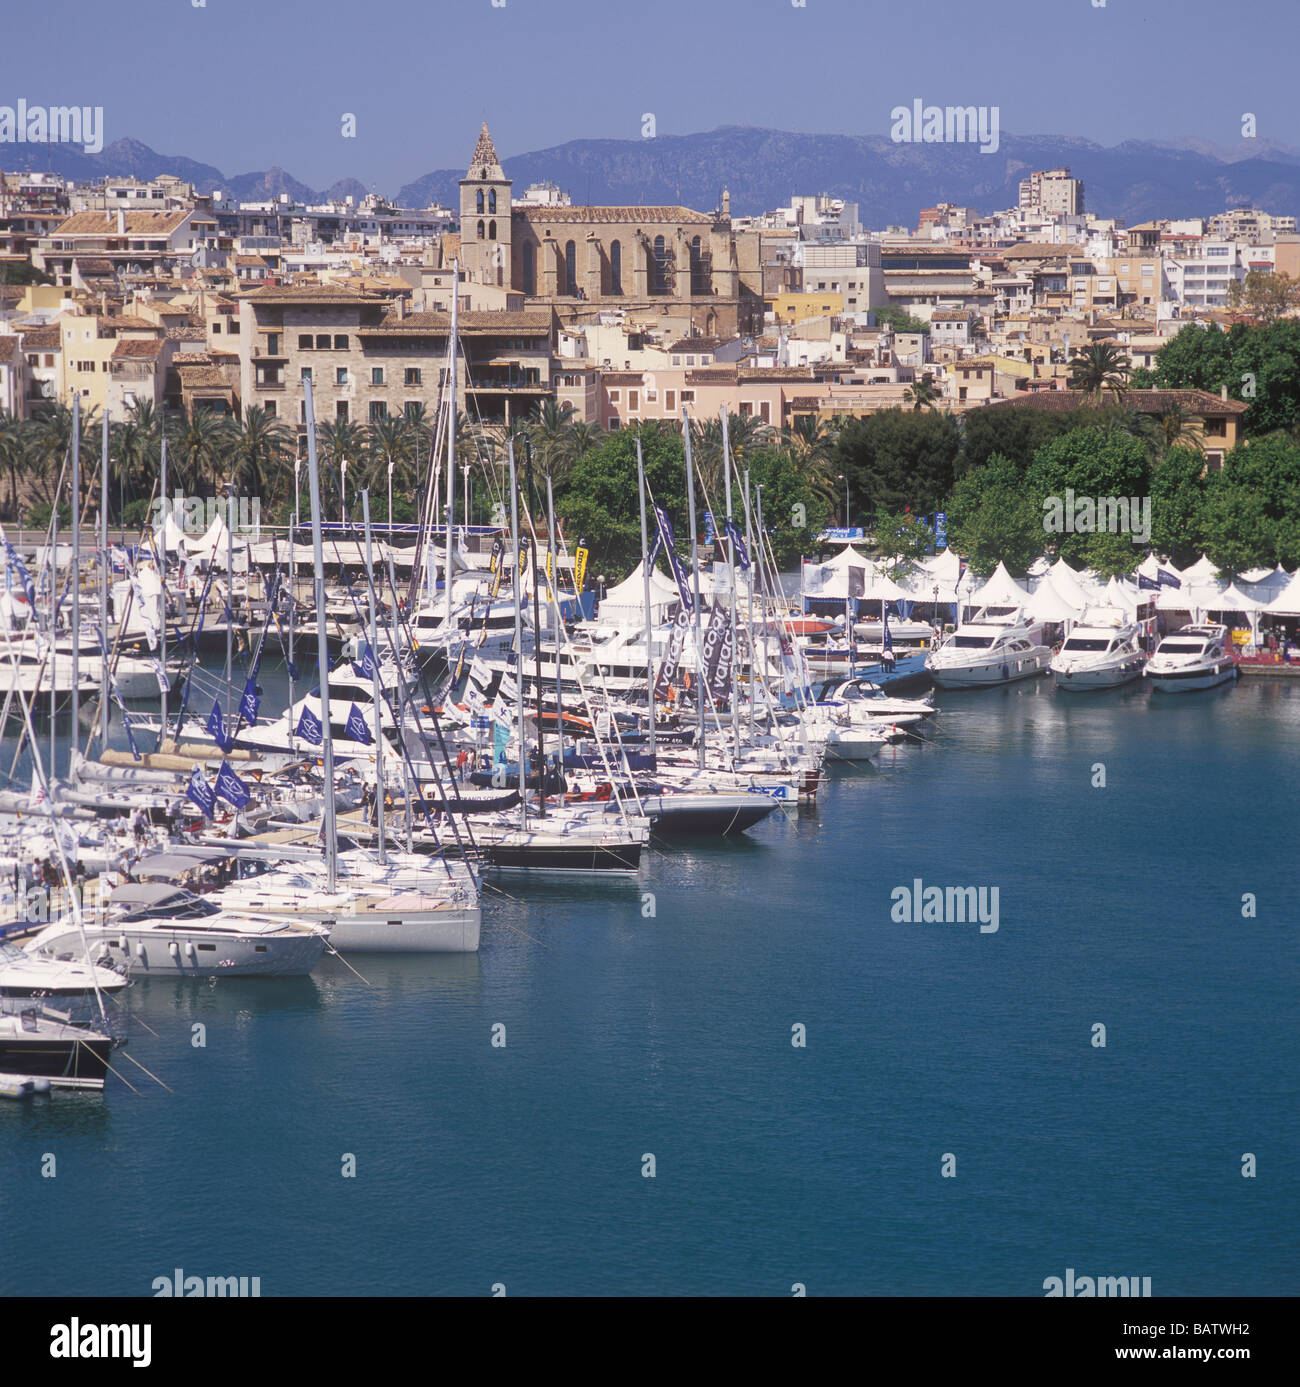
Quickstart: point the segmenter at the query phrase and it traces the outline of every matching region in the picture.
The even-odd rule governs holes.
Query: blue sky
[[[654,112],[661,136],[747,123],[810,132],[887,135],[890,109],[918,98],[938,104],[997,105],[1004,133],[1077,135],[1101,141],[1195,138],[1228,147],[1239,141],[1243,111],[1256,113],[1259,137],[1300,145],[1295,59],[1300,33],[1298,0],[1262,0],[1244,7],[1208,0],[960,0],[805,0],[641,0],[365,0],[128,0],[46,0],[21,7],[11,0],[0,38],[0,103],[102,105],[106,142],[124,135],[215,165],[230,175],[279,165],[313,187],[352,175],[387,193],[433,168],[466,166],[480,121],[488,120],[502,157],[578,138],[639,138],[642,112]],[[357,116],[356,138],[341,137],[343,112]]]

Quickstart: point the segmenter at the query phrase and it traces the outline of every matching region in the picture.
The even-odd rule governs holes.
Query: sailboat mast
[[[162,514],[161,537],[156,547],[160,588],[160,647],[159,660],[163,675],[160,697],[160,723],[158,749],[161,750],[167,722],[167,687],[166,664],[167,642],[167,576],[166,523],[170,508],[167,490],[167,440],[164,434],[161,440],[160,459],[160,486],[163,503]]]
[[[312,382],[308,378],[304,383],[308,447],[309,486],[312,527],[314,577],[323,760],[324,792],[324,827],[328,874],[328,890],[333,895],[337,885],[337,849],[335,793],[333,767],[332,729],[329,698],[329,677],[330,671],[324,589],[320,491]]]
[[[746,537],[746,543],[751,556],[747,592],[746,646],[749,659],[749,731],[752,739],[754,729],[754,714],[756,691],[755,683],[756,679],[757,652],[754,639],[754,586],[757,570],[752,535],[749,472],[746,468],[743,477],[743,491]]]
[[[384,808],[385,788],[383,757],[383,726],[378,656],[376,600],[373,569],[369,492],[366,488],[361,494],[363,513],[366,559],[365,563],[369,600],[369,614],[368,633],[372,671],[372,695],[374,711],[374,738],[376,769],[376,797],[378,840],[378,858],[381,865],[386,865]]]
[[[739,650],[737,641],[735,552],[731,533],[732,511],[731,469],[729,443],[729,412],[725,403],[721,408],[722,443],[725,497],[726,541],[729,575],[729,621],[732,652],[731,663],[732,684],[730,701],[734,751],[738,759],[740,754],[739,709]]]
[[[80,555],[80,396],[74,394],[71,445],[72,545],[73,552],[72,591],[71,732],[71,743],[75,746],[78,736],[79,708],[80,585],[79,559]]]
[[[102,416],[100,505],[101,589],[100,599],[101,629],[101,671],[100,716],[101,750],[107,749],[109,730],[109,688],[110,672],[108,652],[108,594],[111,566],[109,557],[107,503],[109,484],[110,414],[106,407]]]
[[[546,481],[547,489],[548,540],[549,569],[552,576],[548,588],[553,601],[555,627],[554,635],[555,682],[557,705],[557,764],[563,773],[564,740],[563,707],[561,660],[562,615],[560,600],[559,571],[559,553],[556,543],[556,529],[552,481],[548,474]]]
[[[519,521],[514,442],[511,437],[508,447],[512,549],[512,588],[515,622],[515,647],[516,653],[515,672],[517,715],[521,830],[527,827],[524,712],[522,685],[522,637],[519,559]]]
[[[649,714],[649,752],[653,759],[656,753],[655,711],[651,603],[651,589],[645,493],[645,480],[642,441],[639,435],[636,440],[642,555],[644,612],[646,625],[647,699]]]
[[[232,481],[228,486],[227,525],[227,595],[226,612],[225,717],[229,722],[231,711],[231,686],[233,674],[233,633],[234,611],[233,536],[234,514],[234,485]]]
[[[445,623],[447,660],[450,668],[452,637],[452,565],[456,443],[458,345],[459,327],[459,258],[452,262],[453,271],[448,403],[446,497],[445,517],[446,539],[444,582],[446,605],[446,618]]]
[[[699,754],[699,769],[705,768],[705,719],[704,664],[701,631],[701,602],[692,455],[689,418],[683,408],[683,431],[688,509],[688,522],[690,530],[695,604],[694,614]]]
[[[58,499],[56,494],[51,523],[50,546],[48,571],[50,584],[49,635],[50,697],[49,701],[50,723],[50,773],[55,775],[57,764],[56,756],[57,748],[57,697],[58,693],[56,645],[56,626],[58,598],[57,581]]]

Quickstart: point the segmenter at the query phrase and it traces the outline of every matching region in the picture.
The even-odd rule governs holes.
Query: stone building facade
[[[638,316],[661,314],[688,319],[692,332],[722,337],[762,331],[761,279],[743,272],[744,250],[732,228],[727,194],[715,215],[676,206],[587,206],[512,204],[512,182],[503,171],[486,125],[481,130],[466,177],[460,181],[461,259],[469,281],[522,291],[530,308],[554,310],[561,325],[592,319],[601,310],[621,309]]]

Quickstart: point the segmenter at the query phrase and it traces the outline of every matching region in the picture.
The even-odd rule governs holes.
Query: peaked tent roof
[[[1074,603],[1057,590],[1050,578],[1044,578],[1029,599],[1025,609],[1026,615],[1035,621],[1052,622],[1074,621],[1078,619],[1082,606]]]
[[[1219,577],[1219,571],[1203,552],[1201,558],[1180,574],[1183,579],[1194,584],[1199,584],[1214,580]]]
[[[1298,569],[1286,586],[1274,599],[1267,604],[1265,610],[1277,615],[1300,616],[1300,569]]]
[[[999,562],[994,572],[987,581],[973,592],[967,599],[967,604],[971,606],[1006,606],[1011,605],[1022,606],[1027,602],[1029,594],[1010,574],[1003,562]]]

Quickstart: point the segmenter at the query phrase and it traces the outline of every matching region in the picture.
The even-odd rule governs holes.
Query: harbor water
[[[0,1213],[13,1254],[0,1262],[2,1293],[147,1296],[173,1275],[257,1277],[263,1295],[777,1295],[1043,1295],[1047,1277],[1149,1276],[1155,1296],[1296,1293],[1298,990],[1295,830],[1300,817],[1300,687],[1252,680],[1187,697],[1152,694],[1142,683],[1114,693],[1066,696],[1041,679],[987,692],[943,693],[929,744],[889,747],[874,765],[832,771],[813,811],[781,811],[738,842],[656,848],[637,878],[614,882],[505,880],[484,893],[482,950],[474,956],[328,958],[305,980],[140,981],[127,992],[131,1043],[116,1055],[108,1089],[0,1106]],[[928,886],[997,888],[996,925],[895,920],[894,900]]]

